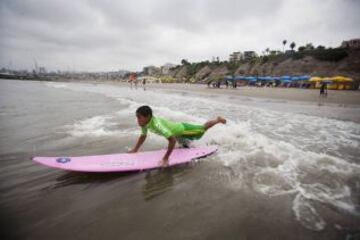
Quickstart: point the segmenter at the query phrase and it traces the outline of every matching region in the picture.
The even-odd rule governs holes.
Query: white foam
[[[297,220],[306,228],[310,230],[319,231],[323,230],[325,228],[326,224],[324,220],[319,214],[311,203],[307,199],[303,198],[301,194],[298,194],[295,198],[293,202],[293,210],[295,214]]]
[[[118,124],[110,120],[114,119],[110,116],[106,115],[104,116],[97,116],[82,120],[78,121],[73,124],[65,126],[66,132],[70,135],[74,137],[82,137],[93,136],[97,137],[104,136],[115,136],[113,135],[121,136],[125,136],[134,132],[133,129],[129,129],[109,130],[113,127]]]
[[[52,82],[46,82],[45,85],[49,87],[56,88],[67,88],[69,87],[68,84],[64,83]]]

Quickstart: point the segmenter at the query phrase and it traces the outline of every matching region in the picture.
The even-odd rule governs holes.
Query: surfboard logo
[[[58,158],[55,160],[59,163],[63,163],[63,164],[67,163],[71,161],[71,159],[67,157],[60,157],[62,158]]]

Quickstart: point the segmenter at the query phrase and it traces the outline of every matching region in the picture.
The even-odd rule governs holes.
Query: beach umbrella
[[[306,81],[308,81],[310,78],[310,76],[306,75],[302,75],[304,76],[299,76],[299,80]]]
[[[245,78],[245,80],[255,82],[253,81],[257,81],[257,78],[252,76],[249,76]]]
[[[291,82],[291,77],[289,76],[282,76],[281,78],[280,76],[280,81],[283,83],[287,83]]]
[[[233,81],[235,79],[233,77],[228,75],[229,76],[225,76],[224,79],[225,80],[229,81]]]
[[[324,77],[321,81],[322,83],[331,84],[333,82],[331,78],[329,77]]]
[[[292,82],[293,81],[297,81],[301,79],[300,78],[295,76],[291,77]]]
[[[274,81],[275,80],[276,81],[281,80],[281,77],[272,77]]]
[[[284,76],[282,76],[281,79],[283,81],[287,80],[291,80],[291,77],[286,75]]]
[[[315,82],[322,81],[323,78],[319,77],[311,77],[309,81],[311,82]]]
[[[322,83],[330,84],[334,81],[330,80],[326,80],[322,81]]]
[[[341,82],[351,82],[354,80],[352,79],[347,77],[341,76],[334,76],[336,77],[332,77],[331,80]]]
[[[237,76],[233,79],[236,80],[245,80],[245,76]]]
[[[262,76],[257,78],[259,79],[257,80],[264,81],[270,81],[273,79],[269,76]]]
[[[274,78],[270,76],[265,76],[267,77],[264,77],[266,81],[273,81],[274,79]]]

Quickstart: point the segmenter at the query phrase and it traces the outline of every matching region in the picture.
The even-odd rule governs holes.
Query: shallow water
[[[360,123],[360,106],[344,107],[340,106],[239,97],[150,88],[146,91],[117,86],[76,83],[57,83],[14,81],[0,81],[0,201],[2,237],[20,239],[113,239],[115,235],[122,239],[336,239],[358,239],[360,235]],[[188,165],[168,169],[133,173],[88,174],[67,172],[44,167],[31,162],[30,157],[36,155],[86,155],[124,152],[133,146],[140,132],[133,112],[142,104],[152,105],[155,114],[174,120],[200,123],[223,114],[228,120],[228,124],[214,127],[195,145],[218,145],[219,151],[214,155]],[[150,135],[142,150],[152,150],[166,147],[166,141],[158,136]]]

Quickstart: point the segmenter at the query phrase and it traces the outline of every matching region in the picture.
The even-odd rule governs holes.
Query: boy
[[[188,148],[188,141],[196,139],[200,139],[205,132],[210,128],[219,123],[226,124],[226,120],[222,117],[218,117],[215,119],[207,122],[203,125],[197,125],[186,123],[175,123],[163,118],[152,116],[152,109],[148,106],[140,106],[136,111],[136,115],[138,123],[142,130],[142,133],[137,142],[136,145],[129,153],[133,153],[137,152],[145,140],[147,135],[148,129],[152,132],[165,137],[168,141],[168,147],[167,151],[163,157],[161,164],[164,167],[168,166],[168,160],[174,148],[177,140],[184,147]]]

